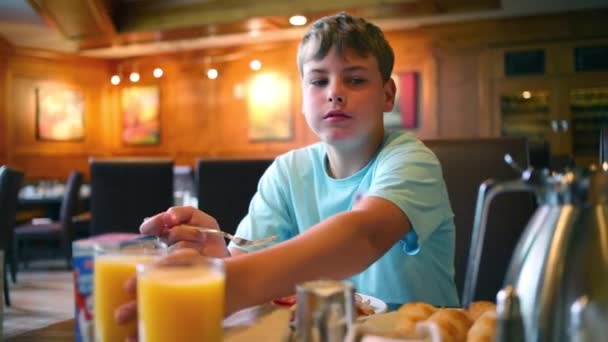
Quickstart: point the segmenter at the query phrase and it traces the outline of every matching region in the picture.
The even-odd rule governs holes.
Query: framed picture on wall
[[[66,141],[76,141],[84,139],[84,97],[81,92],[70,88],[60,84],[43,84],[35,89],[36,131],[36,140]]]
[[[255,75],[248,84],[247,97],[248,121],[248,136],[250,141],[261,141],[288,140],[293,138],[292,94],[292,83],[290,79],[287,75],[275,73],[261,73]]]
[[[159,87],[155,85],[149,86],[132,86],[121,88],[122,137],[123,144],[132,145],[148,145],[160,143],[160,126],[159,103],[160,99],[159,92]]]
[[[393,73],[392,77],[395,82],[397,90],[396,94],[394,107],[392,111],[384,113],[384,124],[387,129],[414,129],[418,127],[419,95],[419,73],[414,72]]]

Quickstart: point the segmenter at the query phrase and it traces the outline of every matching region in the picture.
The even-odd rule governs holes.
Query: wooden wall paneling
[[[89,154],[101,151],[102,147],[98,145],[102,133],[99,129],[100,111],[103,102],[104,84],[109,78],[106,62],[85,58],[78,58],[61,54],[32,52],[28,50],[19,50],[10,58],[8,68],[8,89],[6,99],[9,103],[8,111],[10,155],[9,160],[25,170],[27,179],[40,177],[61,179],[66,177],[65,169],[78,168],[82,170],[82,163],[86,163]],[[84,116],[85,136],[82,141],[40,141],[36,139],[35,108],[35,88],[46,84],[61,84],[81,92],[85,99],[85,112]]]
[[[9,145],[8,134],[9,127],[8,122],[8,104],[7,100],[8,98],[7,94],[8,90],[8,58],[13,52],[14,48],[10,43],[1,36],[0,37],[0,165],[7,163],[9,159],[8,154]]]
[[[489,46],[494,48],[517,45],[544,42],[599,38],[605,38],[608,16],[608,9],[599,9],[590,11],[581,11],[548,15],[495,19],[433,25],[425,27],[422,30],[432,36],[434,41],[439,41],[443,44],[453,46]]]
[[[67,86],[82,92],[85,100],[85,111],[84,116],[85,132],[83,141],[45,141],[37,140],[36,135],[36,116],[35,89],[40,86],[57,84],[57,81],[42,81],[35,79],[28,78],[22,75],[16,75],[13,80],[12,85],[12,94],[11,98],[14,103],[12,109],[14,135],[12,143],[16,154],[23,153],[44,153],[54,155],[69,153],[78,153],[85,154],[91,150],[96,150],[96,146],[92,143],[99,132],[96,128],[99,117],[100,100],[97,95],[100,90],[84,85],[67,84]]]
[[[247,116],[247,89],[249,80],[253,74],[249,67],[249,58],[242,58],[238,60],[230,62],[224,65],[224,74],[217,79],[220,83],[220,94],[219,98],[218,109],[214,123],[221,133],[217,145],[213,145],[210,149],[211,156],[220,156],[226,154],[237,156],[242,153],[241,157],[246,156],[247,152],[243,151],[243,146],[248,145],[247,128],[248,119]]]
[[[480,64],[479,60],[480,50],[476,49],[438,50],[438,60],[440,73],[438,83],[438,95],[441,100],[439,112],[439,135],[443,137],[474,137],[479,136],[479,100],[478,93]]]
[[[180,70],[179,76],[170,87],[172,92],[171,99],[174,103],[171,115],[171,120],[174,130],[172,139],[175,140],[176,155],[202,155],[217,143],[221,132],[218,128],[217,120],[218,112],[219,85],[223,80],[224,76],[221,70],[219,79],[213,80],[206,77],[206,66],[200,63],[194,63],[194,65],[188,65]]]
[[[437,60],[434,52],[431,43],[425,35],[418,31],[404,32],[388,32],[387,37],[393,48],[395,55],[394,73],[405,72],[418,72],[420,77],[419,90],[418,127],[412,131],[420,138],[426,139],[436,137],[438,133],[438,97]]]
[[[0,52],[7,53],[8,53],[13,50],[13,45],[2,36],[0,34]]]
[[[288,150],[316,142],[317,138],[308,128],[301,112],[300,81],[296,61],[296,40],[221,49],[168,53],[134,59],[111,61],[77,57],[73,55],[23,49],[17,49],[8,56],[0,55],[0,76],[4,80],[0,85],[0,140],[7,142],[4,147],[0,144],[0,157],[24,167],[29,177],[64,177],[65,168],[85,166],[88,156],[136,155],[171,156],[179,164],[193,164],[197,157],[234,158],[250,158],[273,157]],[[592,24],[585,23],[585,17],[577,13],[515,19],[505,19],[440,25],[386,33],[395,50],[396,56],[395,71],[420,71],[422,76],[420,126],[415,132],[420,138],[498,135],[500,121],[494,109],[500,81],[504,78],[502,52],[513,47],[548,46],[554,56],[548,63],[553,75],[567,73],[571,63],[571,47],[566,45],[604,35],[607,30],[598,30],[608,19],[608,11],[586,17]],[[285,141],[251,142],[248,137],[246,86],[254,72],[249,69],[249,61],[254,58],[263,62],[262,72],[275,71],[290,76],[292,83],[293,138]],[[33,88],[41,82],[61,82],[86,92],[87,105],[85,142],[36,142],[30,97]],[[130,84],[124,73],[122,85],[112,86],[108,79],[120,63],[126,69],[137,65],[142,77],[140,84],[158,83],[161,91],[161,143],[156,146],[125,146],[121,139],[120,89]],[[160,80],[153,79],[150,73],[155,65],[161,65],[166,73]],[[205,74],[208,66],[216,67],[221,75],[217,80],[209,80]],[[2,57],[6,59],[3,76]]]
[[[253,157],[263,157],[274,156],[295,147],[304,145],[307,140],[302,134],[301,125],[305,122],[299,118],[301,111],[299,75],[296,66],[296,43],[292,42],[275,47],[273,50],[261,52],[256,50],[247,50],[237,59],[222,64],[220,76],[217,80],[220,88],[217,116],[217,121],[222,133],[219,142],[209,151],[211,156]],[[292,126],[292,138],[284,141],[266,141],[250,142],[248,135],[247,95],[248,87],[254,76],[259,73],[279,73],[290,78]],[[248,64],[253,59],[259,59],[263,65],[262,70],[258,72],[251,71]]]
[[[480,137],[491,137],[494,117],[492,114],[492,81],[490,75],[492,71],[492,61],[490,51],[484,48],[479,58],[479,71],[477,95],[479,100],[479,105],[477,115],[479,131],[478,132]]]
[[[7,42],[5,42],[0,36],[0,165],[5,164],[7,160],[7,148],[8,144],[7,135],[7,104],[6,100],[8,97],[6,96],[7,90],[7,83],[8,61],[9,47]]]

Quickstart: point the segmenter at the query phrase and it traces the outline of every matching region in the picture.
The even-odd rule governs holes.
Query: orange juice
[[[136,299],[134,295],[129,294],[124,290],[125,283],[128,279],[136,274],[136,264],[148,262],[153,259],[153,255],[145,255],[110,254],[95,257],[94,266],[94,317],[96,342],[104,342],[125,341],[126,337],[136,334],[137,328],[137,323],[135,320],[131,323],[126,325],[119,325],[114,322],[114,314],[116,309],[121,305]]]
[[[155,265],[144,271],[138,270],[138,280],[137,289],[140,329],[139,333],[140,341],[151,342],[182,341],[193,341],[218,342],[222,340],[222,324],[224,308],[224,278],[223,269],[218,270],[208,265],[200,264],[196,266],[159,267]]]

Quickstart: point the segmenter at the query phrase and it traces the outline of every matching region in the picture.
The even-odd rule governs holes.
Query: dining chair
[[[444,177],[453,211],[456,231],[455,260],[455,280],[459,294],[463,292],[467,260],[471,244],[471,237],[476,203],[479,186],[487,179],[504,180],[517,178],[519,174],[504,162],[504,156],[507,152],[524,168],[528,166],[528,151],[526,138],[515,138],[502,137],[494,138],[444,139],[423,141],[435,153],[441,164]],[[497,292],[502,288],[505,274],[509,264],[513,250],[535,207],[534,196],[526,193],[510,193],[497,197],[491,204],[475,297],[476,300],[495,300]]]
[[[267,159],[249,160],[245,159],[235,160],[198,159],[196,166],[196,184],[199,209],[213,216],[225,232],[234,234],[238,225],[248,211],[250,202],[257,189],[259,180],[273,160]]]
[[[31,258],[44,254],[40,252],[48,251],[48,248],[39,248],[42,246],[48,247],[54,243],[58,245],[58,249],[61,255],[65,258],[66,262],[67,268],[71,270],[71,243],[75,237],[85,235],[75,231],[76,227],[74,220],[79,207],[79,197],[80,191],[83,181],[83,175],[80,171],[72,170],[69,175],[61,203],[59,221],[52,221],[40,223],[35,219],[29,223],[20,225],[15,228],[15,242],[17,259],[22,262],[26,268]]]
[[[3,275],[4,299],[7,306],[10,306],[10,296],[9,292],[7,271],[10,267],[10,272],[13,283],[16,283],[17,266],[13,239],[14,229],[16,222],[16,215],[19,190],[23,180],[23,173],[19,170],[6,166],[0,166],[0,248],[4,253],[4,270]]]
[[[91,195],[90,200],[91,222],[91,235],[97,235],[110,232],[124,232],[139,233],[139,227],[143,219],[164,211],[173,206],[173,160],[163,158],[114,158],[104,159],[90,158],[89,163],[91,178]]]

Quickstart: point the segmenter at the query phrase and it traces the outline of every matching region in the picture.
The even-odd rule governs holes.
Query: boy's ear
[[[384,103],[384,112],[390,112],[393,110],[394,106],[395,99],[396,93],[396,85],[392,77],[385,82],[384,87],[385,100]]]

